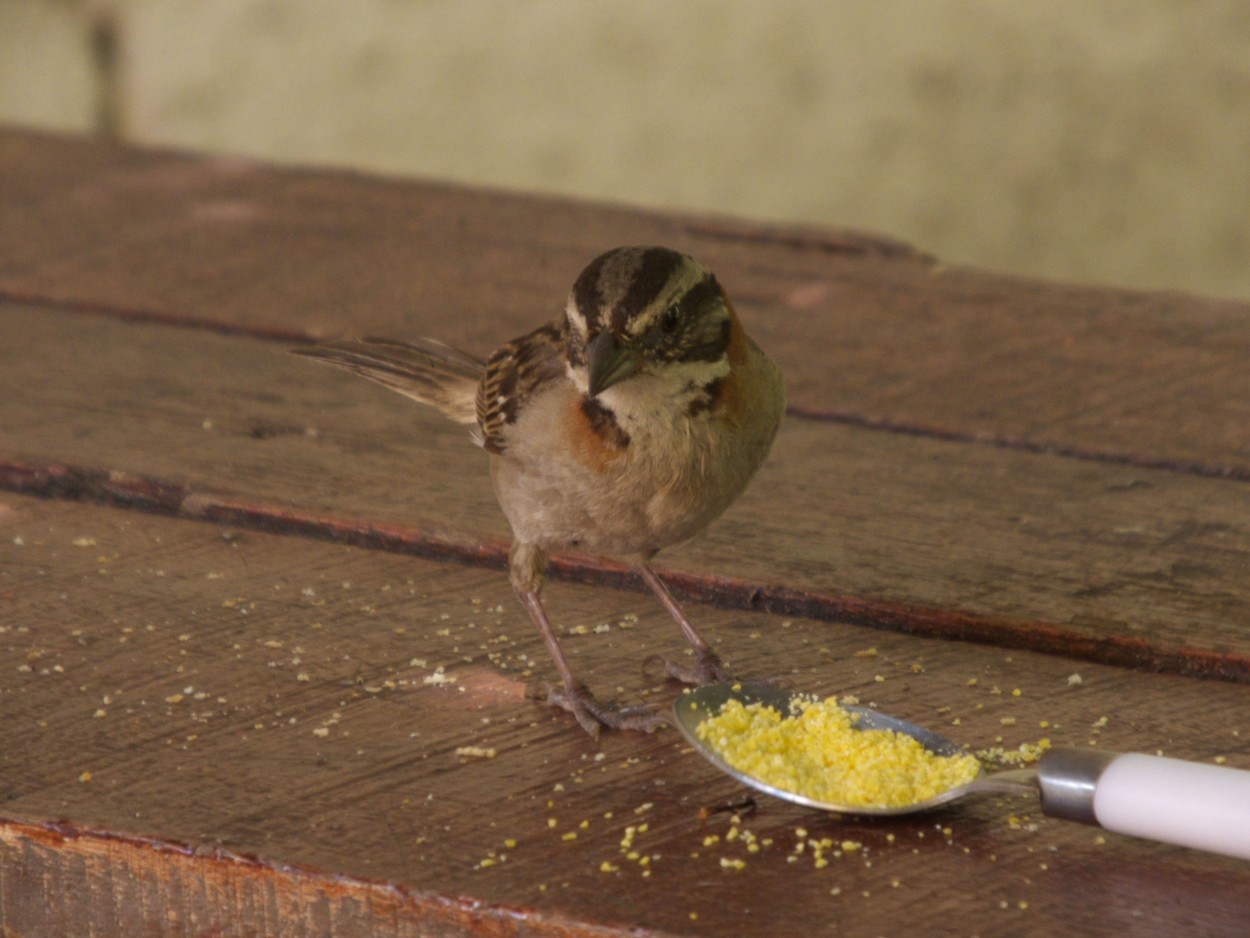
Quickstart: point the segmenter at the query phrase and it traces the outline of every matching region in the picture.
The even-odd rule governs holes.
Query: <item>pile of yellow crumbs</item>
[[[849,807],[901,807],[921,802],[975,778],[980,769],[976,758],[970,755],[945,757],[929,752],[914,738],[887,730],[856,730],[853,715],[832,698],[796,702],[793,715],[785,718],[774,707],[728,700],[719,713],[698,724],[697,733],[731,766],[774,787],[821,802]]]

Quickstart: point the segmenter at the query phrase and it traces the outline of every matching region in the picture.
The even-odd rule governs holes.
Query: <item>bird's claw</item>
[[[585,685],[579,682],[571,687],[557,687],[547,684],[545,700],[548,704],[568,711],[574,715],[578,723],[595,739],[603,727],[644,731],[650,733],[668,722],[662,715],[647,705],[625,705],[615,702],[604,703],[598,700]]]
[[[712,683],[720,683],[734,681],[733,676],[715,652],[709,650],[701,653],[696,651],[693,663],[688,665],[657,655],[650,656],[644,662],[644,668],[652,664],[661,664],[664,676],[689,685],[700,686]]]

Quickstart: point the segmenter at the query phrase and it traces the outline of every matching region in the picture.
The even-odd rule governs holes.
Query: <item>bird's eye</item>
[[[673,332],[676,328],[679,322],[680,314],[677,304],[673,304],[666,309],[661,320],[661,327],[664,332],[669,333]]]

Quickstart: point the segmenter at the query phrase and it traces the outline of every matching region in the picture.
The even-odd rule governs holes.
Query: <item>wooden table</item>
[[[586,260],[616,243],[663,243],[692,253],[719,274],[752,332],[784,367],[791,407],[771,458],[743,500],[698,541],[662,557],[660,566],[736,671],[869,702],[982,749],[1037,741],[1150,751],[1250,768],[1250,305],[1035,282],[953,267],[876,236],[655,213],[334,172],[289,170],[7,130],[0,134],[0,927],[3,935],[842,935],[1243,934],[1250,911],[1250,866],[1045,818],[1031,802],[983,798],[918,818],[874,822],[816,814],[748,793],[691,754],[675,732],[605,734],[599,743],[530,697],[554,672],[501,572],[508,533],[490,492],[485,459],[450,422],[381,389],[285,355],[288,343],[343,334],[433,335],[482,353],[554,313]],[[676,692],[639,663],[680,643],[665,615],[618,566],[572,555],[559,561],[548,602],[575,664],[598,690],[664,707]]]

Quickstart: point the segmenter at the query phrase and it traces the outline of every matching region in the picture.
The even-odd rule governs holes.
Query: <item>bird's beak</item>
[[[589,393],[592,397],[636,373],[642,365],[642,359],[634,350],[619,344],[610,332],[603,331],[588,343],[587,350]]]

